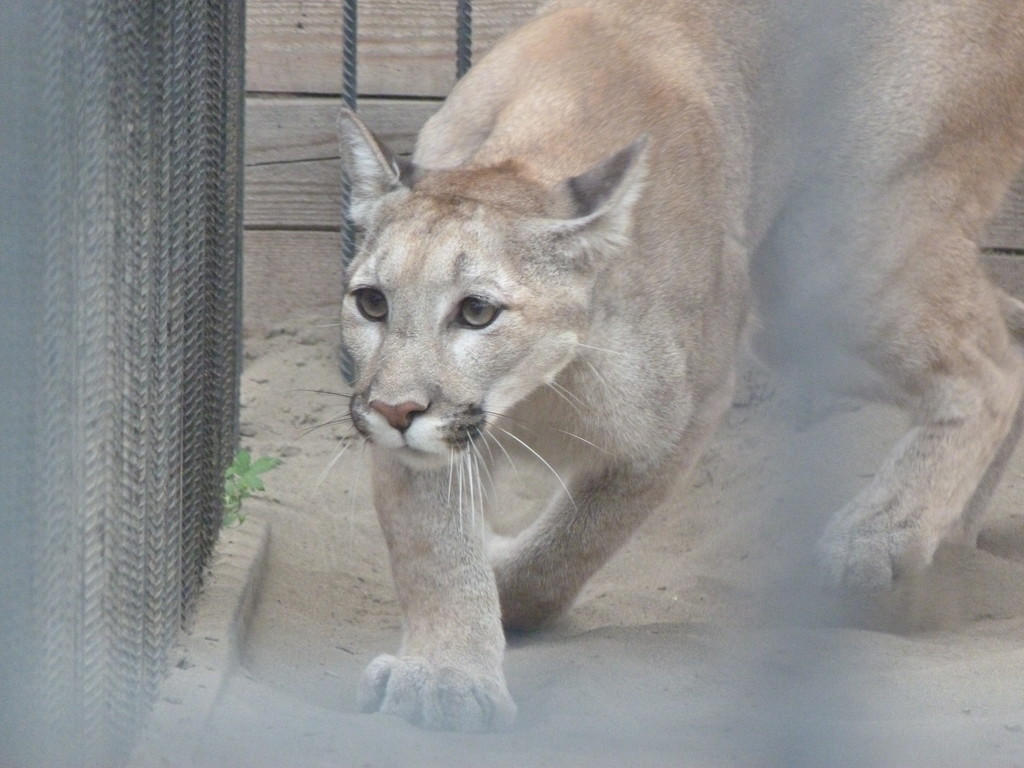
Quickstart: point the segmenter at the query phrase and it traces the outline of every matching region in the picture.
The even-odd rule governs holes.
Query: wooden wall
[[[247,326],[274,326],[300,295],[305,306],[333,317],[340,294],[340,168],[335,120],[340,106],[342,31],[342,0],[247,0],[247,74],[245,219],[246,303],[261,310],[247,315]],[[397,151],[411,151],[415,134],[455,83],[455,0],[359,0],[359,111]],[[473,0],[473,57],[479,57],[495,40],[530,17],[540,0]]]
[[[247,283],[248,301],[271,301],[274,287],[265,280],[281,280],[292,269],[324,276],[309,288],[311,303],[330,313],[340,293],[339,257],[340,179],[335,118],[340,105],[342,13],[341,0],[249,0],[247,4],[246,221],[246,266],[253,279]],[[410,151],[415,133],[455,83],[455,0],[361,0],[359,7],[359,107],[366,120],[399,151]],[[527,20],[540,0],[473,0],[474,56],[479,57],[501,34]],[[1020,179],[1001,216],[990,228],[985,245],[993,248],[1024,251],[1024,177]]]

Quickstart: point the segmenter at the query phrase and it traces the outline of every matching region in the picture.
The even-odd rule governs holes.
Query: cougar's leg
[[[496,573],[503,623],[506,629],[521,631],[532,629],[567,609],[586,582],[630,536],[664,498],[674,482],[694,464],[703,445],[731,401],[733,387],[731,382],[708,399],[698,416],[680,438],[674,451],[655,466],[639,469],[627,463],[609,463],[581,474],[569,482],[568,489],[555,494],[544,513],[516,538],[493,541],[489,554]]]
[[[374,449],[374,492],[378,516],[388,547],[397,596],[402,611],[403,637],[399,655],[382,655],[373,660],[364,671],[359,686],[359,704],[362,711],[395,714],[426,728],[466,731],[500,730],[511,726],[517,709],[509,694],[502,669],[505,642],[498,611],[498,598],[493,575],[485,556],[477,518],[468,509],[463,517],[456,510],[447,471],[413,471],[393,459],[386,450]]]
[[[973,547],[977,544],[981,523],[990,501],[1004,473],[1005,468],[1016,449],[1024,429],[1024,401],[1018,404],[1011,428],[965,509],[961,525],[961,540]]]
[[[872,289],[877,301],[866,308],[860,354],[886,381],[913,418],[911,429],[898,441],[869,485],[833,518],[819,544],[819,555],[832,586],[860,589],[888,585],[894,577],[926,567],[943,537],[961,531],[967,506],[982,506],[1012,449],[1016,430],[1012,429],[1024,385],[1024,365],[1018,352],[1011,345],[995,293],[982,275],[975,245],[949,227],[916,238],[911,252],[886,254],[878,263],[891,265],[888,287],[876,282]]]

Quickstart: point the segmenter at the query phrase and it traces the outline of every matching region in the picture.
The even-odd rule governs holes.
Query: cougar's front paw
[[[931,535],[912,519],[897,518],[886,509],[864,510],[850,505],[836,516],[817,545],[817,558],[824,575],[826,588],[839,591],[863,591],[887,588],[898,577],[919,571],[926,567],[930,562],[938,543],[938,537]]]
[[[363,673],[359,688],[358,698],[360,709],[365,712],[379,712],[397,715],[416,725],[429,729],[477,732],[508,729],[516,717],[516,707],[509,694],[501,674],[485,675],[468,672],[451,666],[434,666],[424,658],[383,655],[373,660]]]

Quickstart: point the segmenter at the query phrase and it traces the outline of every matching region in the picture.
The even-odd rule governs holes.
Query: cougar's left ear
[[[416,168],[411,162],[397,157],[376,137],[356,114],[348,109],[342,109],[339,122],[342,162],[351,182],[351,193],[349,215],[356,226],[367,226],[378,203],[385,196],[406,187],[411,187],[415,178]]]
[[[646,162],[648,137],[642,136],[629,145],[579,175],[562,182],[560,192],[568,197],[574,209],[573,215],[564,219],[545,222],[546,228],[563,246],[576,253],[594,255],[622,246],[628,239],[634,204],[639,198],[646,180]]]

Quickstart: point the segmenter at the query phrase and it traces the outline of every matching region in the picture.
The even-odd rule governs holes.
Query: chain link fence
[[[0,127],[0,297],[5,329],[0,346],[0,521],[5,529],[0,557],[0,691],[0,765],[114,765],[124,759],[165,670],[167,652],[197,590],[220,524],[222,473],[236,446],[240,297],[242,72],[244,4],[241,0],[177,0],[167,3],[130,0],[5,0],[0,9],[0,65],[3,75]]]

